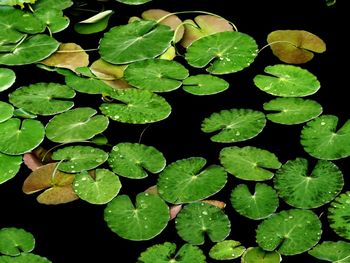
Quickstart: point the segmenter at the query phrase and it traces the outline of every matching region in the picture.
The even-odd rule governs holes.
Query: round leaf
[[[350,191],[344,193],[339,196],[331,203],[329,208],[328,211],[328,220],[330,224],[330,227],[340,236],[346,239],[350,240],[350,225],[349,223],[350,219],[349,214],[350,216]]]
[[[22,161],[22,160],[21,156],[12,156],[1,153],[0,154],[0,184],[1,184],[9,180],[15,176],[19,171]]]
[[[0,68],[0,92],[6,90],[11,87],[14,83],[16,78],[15,72],[13,70],[5,68]]]
[[[52,263],[51,261],[44,257],[42,257],[38,255],[30,253],[21,253],[21,254],[15,257],[9,256],[0,256],[0,263]]]
[[[187,159],[179,160],[167,166],[160,175],[157,184],[158,192],[165,201],[176,204],[191,202],[204,199],[217,193],[225,186],[227,179],[226,173],[222,167],[217,165],[212,165],[204,169],[206,162],[205,158],[197,157],[193,157]]]
[[[209,256],[213,259],[218,260],[226,260],[235,259],[241,256],[244,252],[246,250],[245,247],[241,246],[241,243],[237,241],[231,240],[225,240],[216,244],[211,248],[209,252]]]
[[[185,91],[194,95],[210,95],[219,93],[224,91],[229,88],[229,83],[223,79],[210,75],[200,74],[195,76],[191,76],[187,78],[183,81],[183,88]]]
[[[3,228],[1,229],[0,230],[0,253],[11,256],[17,256],[21,254],[19,253],[25,252],[29,252],[33,250],[35,245],[35,240],[32,234],[22,229],[16,228]]]
[[[130,199],[127,195],[120,195],[113,199],[106,207],[104,215],[105,220],[110,229],[118,235],[123,238],[131,240],[148,240],[159,234],[167,225],[169,218],[169,210],[167,205],[160,197],[146,193],[141,193],[136,196],[136,206],[135,208]]]
[[[258,226],[257,231],[256,240],[261,248],[267,251],[272,251],[276,249],[281,255],[294,255],[302,253],[308,250],[318,243],[322,232],[320,220],[314,212],[307,210],[292,209],[290,210],[285,210],[279,213],[273,215],[266,219]]]
[[[242,256],[241,261],[243,263],[278,263],[282,261],[282,259],[279,253],[275,251],[270,252],[262,250],[260,247],[251,247],[246,250]]]
[[[13,116],[14,110],[13,106],[7,103],[0,101],[0,123],[5,121],[9,119]]]
[[[61,31],[65,29],[69,26],[70,21],[68,17],[64,16],[62,11],[58,9],[48,8],[40,8],[36,10],[35,10],[34,14],[38,19],[42,21],[42,23],[46,25],[49,29],[51,33],[56,33]]]
[[[317,245],[311,250],[308,253],[314,257],[318,259],[332,262],[341,263],[346,263],[350,262],[350,243],[342,241],[333,242],[331,241],[326,241],[322,243]]]

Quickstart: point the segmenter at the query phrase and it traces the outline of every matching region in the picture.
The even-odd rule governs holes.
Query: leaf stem
[[[85,52],[96,51],[99,49],[97,48],[92,48],[94,49],[89,49],[73,50],[59,50],[55,52],[57,53],[70,53]]]
[[[266,48],[274,44],[281,43],[288,43],[296,47],[297,46],[293,43],[289,41],[283,40],[278,40],[280,41],[275,41],[267,44],[261,48],[258,52],[259,53]]]
[[[18,46],[20,46],[26,39],[28,35],[26,34],[24,35],[23,36],[15,46],[15,47],[11,49],[11,52],[14,52]]]
[[[59,166],[64,160],[60,160],[58,163],[57,162],[54,170],[51,176],[51,180],[52,184],[53,184],[55,177],[56,174]]]

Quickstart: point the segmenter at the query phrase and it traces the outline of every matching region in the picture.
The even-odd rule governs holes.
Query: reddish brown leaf
[[[224,209],[226,207],[226,203],[222,202],[224,201],[214,200],[203,200],[200,202],[204,202],[212,205],[217,207],[221,209]]]
[[[39,168],[39,167],[43,165],[41,161],[39,160],[35,154],[31,153],[25,153],[23,156],[23,160],[24,164],[31,170],[34,171]]]
[[[181,210],[182,209],[182,205],[174,205],[170,207],[169,211],[170,215],[170,219],[168,220],[170,220],[174,219]]]
[[[79,199],[79,198],[75,193],[72,187],[72,185],[67,185],[63,186],[55,186],[46,190],[37,197],[37,201],[42,204],[51,205],[55,205],[67,203]]]

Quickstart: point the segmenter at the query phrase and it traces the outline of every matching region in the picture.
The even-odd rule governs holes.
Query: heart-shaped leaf
[[[39,8],[35,10],[34,15],[49,29],[51,33],[56,33],[62,31],[68,27],[70,22],[69,18],[63,14],[62,10],[51,8]]]
[[[0,256],[0,263],[52,263],[51,261],[44,257],[42,257],[38,255],[30,253],[21,253],[21,254],[15,257],[9,256]]]
[[[0,123],[1,123],[9,119],[13,116],[14,109],[13,106],[5,102],[0,101]]]
[[[223,79],[219,78],[215,76],[203,74],[198,74],[198,75],[187,77],[183,82],[183,88],[185,91],[194,95],[210,95],[219,93],[224,91],[229,88],[229,83]]]
[[[334,231],[336,234],[346,239],[350,240],[350,226],[349,222],[350,218],[349,219],[350,209],[350,191],[343,193],[336,198],[330,205],[328,209],[328,220],[330,224],[330,226]]]
[[[82,34],[91,34],[95,33],[100,32],[106,29],[108,25],[108,22],[111,16],[114,12],[113,10],[106,10],[104,11],[99,13],[89,18],[79,22],[74,25],[74,30],[79,33]]]
[[[212,247],[209,252],[209,255],[212,259],[217,260],[227,260],[239,258],[244,252],[247,249],[243,246],[241,246],[241,243],[237,241],[233,240],[226,240],[219,242]]]
[[[13,70],[6,68],[0,68],[0,92],[6,90],[11,87],[14,83],[16,78],[15,72]]]
[[[21,156],[12,156],[1,153],[0,154],[0,184],[1,184],[9,180],[15,176],[19,171],[22,161],[22,160]]]
[[[19,253],[25,252],[29,252],[33,250],[35,245],[35,240],[32,234],[28,232],[23,229],[16,228],[10,227],[12,228],[4,228],[0,229],[0,253],[11,256],[17,256],[21,254]]]
[[[308,253],[312,256],[318,259],[327,261],[331,262],[342,263],[349,263],[350,261],[350,244],[349,242],[339,241],[335,242],[331,241],[325,241],[322,243],[317,245],[311,250]]]
[[[283,260],[282,259],[279,253],[275,251],[269,252],[270,251],[265,251],[259,247],[251,247],[246,250],[242,256],[241,261],[241,263],[279,263]]]

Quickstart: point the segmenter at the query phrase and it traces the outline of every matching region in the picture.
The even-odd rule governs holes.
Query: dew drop
[[[320,124],[323,125],[327,124],[326,123],[322,121]]]
[[[148,229],[148,226],[146,225],[143,227],[146,229]]]
[[[208,212],[207,211],[203,211],[202,214],[204,215],[208,215]]]
[[[8,170],[8,173],[13,173],[15,171],[11,170]]]

